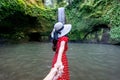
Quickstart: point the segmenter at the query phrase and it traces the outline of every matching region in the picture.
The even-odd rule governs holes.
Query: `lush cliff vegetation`
[[[70,34],[72,39],[74,40],[78,39],[79,40],[85,40],[85,39],[89,40],[93,40],[99,42],[110,42],[114,40],[120,42],[120,17],[118,16],[120,13],[120,1],[118,0],[79,0],[81,1],[77,0],[73,0],[75,1],[71,4],[73,5],[68,6],[67,11],[67,20],[73,25],[73,29],[71,34]]]
[[[37,0],[39,1],[33,0],[1,0],[0,3],[0,36],[5,38],[17,40],[20,40],[30,38],[28,37],[29,33],[34,32],[44,33],[48,33],[50,31],[50,27],[52,27],[54,22],[56,18],[56,11],[53,9],[47,9],[45,8],[43,3],[42,0]]]
[[[1,0],[0,3],[0,38],[4,38],[16,40],[29,40],[31,33],[37,33],[38,36],[47,35],[49,36],[49,34],[55,22],[57,22],[57,8],[65,6],[66,16],[66,23],[71,23],[73,27],[71,32],[69,36],[70,36],[70,40],[90,41],[94,42],[113,43],[119,43],[120,41],[120,1],[118,0],[67,0],[69,1],[63,0],[53,0],[51,5],[47,7],[45,5],[45,1],[47,0]],[[54,3],[54,7],[53,5]]]

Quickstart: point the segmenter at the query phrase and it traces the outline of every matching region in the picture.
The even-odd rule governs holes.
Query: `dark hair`
[[[58,40],[54,39],[52,41],[53,44],[52,49],[54,51],[56,51],[56,47],[57,43]]]

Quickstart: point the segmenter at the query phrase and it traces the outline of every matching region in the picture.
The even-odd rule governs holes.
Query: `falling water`
[[[65,24],[65,14],[64,7],[60,7],[62,8],[58,8],[58,22],[63,22],[61,23]]]

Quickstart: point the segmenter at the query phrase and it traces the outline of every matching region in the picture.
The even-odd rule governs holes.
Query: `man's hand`
[[[64,67],[61,61],[60,62],[56,62],[54,65],[54,68],[58,69],[57,70],[57,75],[58,77],[62,76]]]
[[[54,77],[55,77],[57,73],[57,69],[56,68],[52,68],[49,73],[43,80],[55,80]]]

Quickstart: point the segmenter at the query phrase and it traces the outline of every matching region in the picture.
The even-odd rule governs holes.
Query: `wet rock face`
[[[110,33],[110,26],[109,28],[107,24],[100,24],[95,26],[90,30],[92,31],[87,32],[83,39],[83,40],[87,40],[88,42],[99,43],[110,43],[110,36],[109,31]],[[93,36],[90,36],[91,35]],[[89,37],[89,38],[88,39],[88,37]]]
[[[40,41],[41,40],[41,36],[40,33],[36,32],[37,33],[29,33],[28,38],[29,36],[29,41]]]
[[[109,30],[106,28],[104,28],[101,41],[103,43],[109,43],[110,33],[109,35]]]

